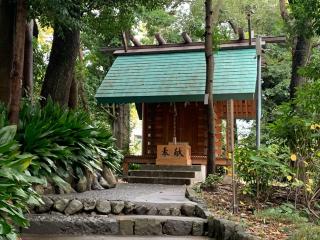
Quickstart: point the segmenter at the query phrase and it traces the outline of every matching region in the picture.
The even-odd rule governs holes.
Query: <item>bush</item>
[[[29,168],[31,175],[47,180],[53,183],[66,191],[70,190],[70,185],[64,180],[74,178],[79,179],[88,172],[95,172],[101,170],[103,164],[116,172],[120,172],[121,168],[122,154],[115,148],[114,143],[115,139],[112,136],[111,131],[107,128],[105,124],[93,121],[88,113],[80,109],[75,110],[71,110],[61,107],[49,100],[46,106],[42,107],[38,104],[33,105],[28,102],[24,102],[21,108],[19,125],[16,139],[21,145],[22,152],[32,154],[34,158]],[[7,124],[5,117],[7,112],[3,106],[0,110],[0,118],[2,125]]]
[[[252,149],[244,147],[240,147],[236,149],[235,159],[236,165],[236,170],[239,177],[245,182],[246,186],[244,190],[244,194],[247,194],[259,196],[262,192],[268,195],[271,186],[274,181],[284,181],[287,179],[291,179],[294,174],[288,164],[289,155],[286,149],[284,151],[279,145],[271,145],[267,147],[263,147],[259,150]]]
[[[209,174],[208,176],[203,183],[200,184],[200,188],[204,190],[211,191],[216,190],[217,186],[217,184],[221,182],[223,178],[224,177],[214,174]]]
[[[12,224],[16,226],[24,227],[28,227],[28,222],[22,213],[27,210],[27,204],[39,204],[40,202],[39,196],[36,193],[32,188],[32,183],[44,183],[38,179],[31,177],[27,169],[30,165],[34,157],[30,154],[20,154],[18,144],[14,139],[16,132],[16,126],[8,126],[0,129],[0,208],[0,239],[17,239],[15,228]]]
[[[114,140],[109,130],[94,123],[87,112],[80,110],[71,110],[61,107],[49,100],[46,106],[42,108],[38,104],[32,105],[28,103],[24,103],[20,112],[20,120],[17,138],[21,144],[23,152],[30,153],[36,156],[30,167],[30,171],[32,175],[48,179],[61,188],[69,188],[68,184],[63,180],[72,177],[81,178],[88,171],[93,173],[102,170],[102,164],[106,164],[110,168],[115,171],[119,171],[122,155],[114,148]]]

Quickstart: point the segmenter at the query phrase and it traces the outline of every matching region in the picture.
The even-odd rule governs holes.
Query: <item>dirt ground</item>
[[[284,223],[258,218],[254,213],[262,209],[274,207],[280,204],[272,202],[258,203],[253,203],[250,198],[246,196],[240,195],[238,199],[239,205],[239,209],[237,214],[232,214],[232,190],[230,185],[225,185],[219,184],[217,190],[209,192],[207,191],[202,191],[201,193],[202,197],[206,200],[209,209],[215,216],[219,216],[223,218],[239,222],[244,226],[247,232],[260,238],[264,240],[278,240],[287,239],[290,232],[294,229],[295,225],[288,223]]]

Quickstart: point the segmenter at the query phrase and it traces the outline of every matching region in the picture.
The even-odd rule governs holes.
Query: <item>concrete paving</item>
[[[185,197],[186,186],[172,185],[150,184],[141,184],[119,183],[116,188],[104,190],[89,191],[82,193],[73,194],[55,195],[51,195],[52,197],[67,198],[71,199],[76,198],[78,199],[91,198],[107,200],[116,201],[116,200],[123,201],[128,201],[136,203],[154,204],[165,206],[173,207],[176,205],[181,205],[185,203],[189,203],[194,204],[190,200]]]
[[[23,237],[22,235],[22,240],[114,240],[130,240],[128,239],[137,240],[185,240],[183,239],[190,240],[206,240],[210,239],[206,237],[183,236],[179,237],[173,236],[121,236],[93,236],[95,235],[89,236],[76,236],[56,235],[57,236],[51,235],[46,236],[44,235],[24,235]]]

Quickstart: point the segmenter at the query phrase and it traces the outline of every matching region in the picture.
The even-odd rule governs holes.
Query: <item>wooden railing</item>
[[[129,164],[135,163],[136,164],[155,164],[156,162],[156,156],[154,155],[144,155],[136,156],[132,155],[128,155],[124,157],[123,166],[123,175],[127,177],[129,169]],[[207,156],[197,156],[193,155],[194,156],[191,156],[193,166],[194,165],[207,165]],[[231,161],[227,159],[223,158],[216,158],[216,165],[219,166],[229,166],[231,165]]]

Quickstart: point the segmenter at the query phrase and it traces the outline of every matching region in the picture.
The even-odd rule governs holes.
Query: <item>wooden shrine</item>
[[[125,176],[130,163],[168,165],[207,165],[207,108],[204,102],[205,82],[205,66],[204,47],[203,43],[184,43],[182,44],[166,44],[159,46],[134,46],[124,50],[117,50],[113,53],[118,56],[97,92],[96,97],[99,103],[110,104],[135,103],[143,125],[142,142],[142,156],[125,156],[123,168]],[[215,73],[213,85],[213,93],[215,117],[215,149],[216,165],[230,166],[228,155],[228,128],[231,121],[227,121],[228,115],[238,119],[256,119],[256,113],[257,100],[256,89],[257,77],[261,67],[257,62],[255,44],[249,45],[248,41],[244,40],[239,42],[233,41],[221,45],[219,52],[215,53]],[[233,114],[228,114],[227,102],[232,99]]]

